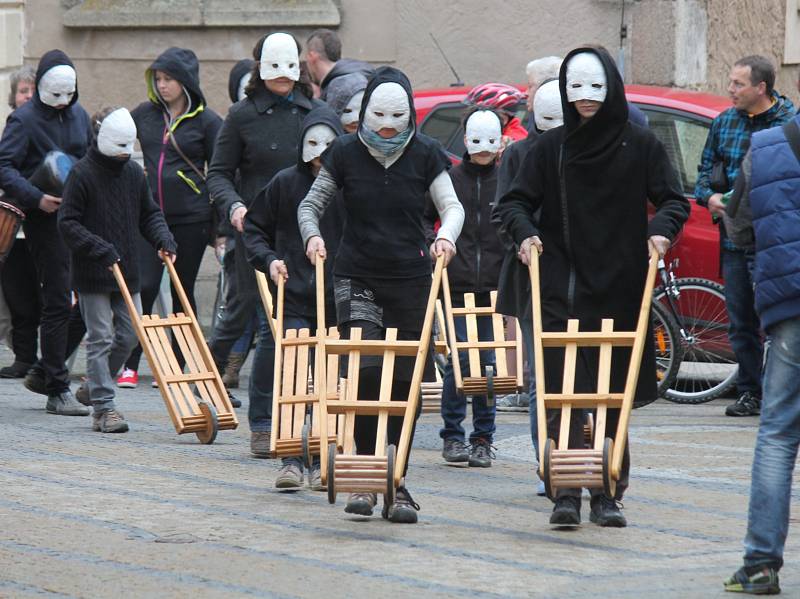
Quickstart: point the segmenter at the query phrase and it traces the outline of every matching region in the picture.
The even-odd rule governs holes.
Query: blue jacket
[[[800,165],[793,152],[780,126],[753,134],[751,145],[752,151],[752,174],[750,184],[750,201],[752,210],[756,252],[754,277],[756,305],[764,330],[769,331],[770,327],[784,320],[800,316]],[[795,117],[794,121],[800,125],[800,117]]]
[[[44,193],[27,180],[39,166],[48,152],[58,150],[78,158],[83,158],[92,142],[92,130],[87,113],[78,102],[77,90],[69,107],[57,110],[41,102],[37,93],[25,104],[13,112],[8,118],[0,142],[0,188],[26,213],[35,212]],[[37,84],[45,72],[56,65],[65,64],[73,66],[68,57],[60,50],[52,50],[41,57],[36,77]]]

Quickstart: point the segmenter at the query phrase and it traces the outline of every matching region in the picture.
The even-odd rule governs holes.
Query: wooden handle
[[[539,475],[544,478],[544,447],[547,437],[547,418],[544,398],[545,390],[545,380],[542,337],[542,322],[539,265],[539,253],[535,247],[531,246],[529,261],[529,271],[531,286],[531,299],[533,334],[533,352],[537,409],[537,431],[539,447]]]
[[[271,311],[267,312],[267,318],[270,323],[274,340],[273,385],[272,410],[273,423],[271,428],[270,441],[270,452],[273,456],[276,448],[279,429],[281,428],[280,418],[281,414],[280,399],[283,386],[283,349],[282,345],[284,332],[283,327],[284,297],[284,290],[285,284],[283,276],[279,276],[278,280],[275,316],[273,320]],[[266,285],[266,276],[263,281]],[[287,375],[293,377],[294,373]]]
[[[274,339],[277,339],[276,325],[273,316],[273,299],[269,289],[267,277],[262,271],[255,270],[255,275],[258,289],[266,315],[268,324]]]
[[[316,287],[317,327],[318,331],[325,331],[325,282],[324,267],[325,259],[318,251],[315,263]]]

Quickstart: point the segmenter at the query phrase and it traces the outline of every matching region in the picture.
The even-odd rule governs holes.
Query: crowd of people
[[[274,290],[281,278],[285,285],[284,328],[316,328],[315,261],[326,258],[325,326],[337,326],[343,339],[359,328],[362,339],[383,339],[389,327],[403,340],[420,339],[434,259],[447,263],[453,304],[459,306],[468,291],[483,305],[497,289],[497,311],[519,320],[529,364],[533,364],[532,298],[527,268],[535,250],[541,257],[543,330],[563,332],[568,318],[580,318],[583,329],[599,329],[603,317],[635,329],[650,250],[665,255],[691,211],[663,145],[647,127],[646,117],[626,100],[622,78],[610,54],[602,46],[584,45],[561,57],[545,57],[528,63],[528,93],[502,83],[479,84],[466,95],[463,119],[465,153],[455,167],[439,143],[418,130],[411,83],[401,70],[342,58],[339,36],[324,28],[311,33],[304,50],[293,35],[279,31],[259,38],[251,57],[235,64],[228,79],[231,104],[224,120],[208,106],[200,85],[199,60],[190,49],[168,48],[144,72],[146,100],[132,110],[106,106],[90,117],[78,101],[78,74],[68,55],[54,49],[11,77],[10,114],[0,140],[0,186],[4,200],[23,210],[26,218],[2,269],[2,289],[11,314],[14,363],[0,370],[0,377],[23,379],[28,390],[45,395],[48,414],[92,417],[93,431],[125,433],[130,426],[115,403],[115,387],[136,388],[141,352],[113,271],[120,269],[139,312],[151,313],[163,276],[163,260],[172,261],[193,309],[196,278],[207,246],[217,247],[226,277],[225,304],[208,344],[228,387],[238,387],[238,372],[256,338],[247,394],[251,456],[269,457],[275,343],[257,290],[254,269],[266,273]],[[725,409],[729,416],[760,415],[744,566],[724,583],[729,591],[776,592],[787,530],[792,471],[800,442],[799,334],[800,302],[800,194],[800,134],[793,104],[774,90],[775,69],[766,58],[749,55],[736,63],[730,72],[731,107],[714,119],[702,157],[695,197],[720,223],[720,249],[732,345],[739,365],[737,401]],[[452,363],[443,368],[441,451],[445,461],[489,468],[494,458],[495,403],[472,396],[472,431],[466,435],[467,400],[456,392]],[[600,526],[626,527],[619,503],[629,483],[629,444],[614,497],[592,488],[589,519]],[[305,474],[300,458],[283,458],[275,485],[282,489],[323,488],[317,459]],[[560,527],[580,524],[581,488],[558,490],[549,522]],[[639,407],[656,400],[655,359],[651,342],[645,345],[635,401]],[[382,516],[397,523],[416,523],[418,507],[404,481]],[[363,357],[357,397],[376,398],[381,384],[381,359]],[[597,352],[579,351],[574,391],[589,392],[597,379]],[[529,372],[531,434],[538,458],[537,421],[545,417],[550,438],[559,439],[559,413],[537,414],[533,371]],[[87,378],[73,395],[66,360],[86,336]],[[564,350],[546,349],[543,356],[548,393],[559,390],[564,370]],[[413,360],[397,357],[391,399],[405,400],[412,381]],[[357,453],[369,453],[375,442],[376,417],[357,417],[354,434]],[[374,493],[351,493],[344,511],[371,516],[378,500]],[[611,393],[624,388],[628,360],[612,362]],[[572,418],[568,447],[583,447],[583,420]],[[398,443],[401,421],[391,418],[387,443]],[[492,338],[489,318],[478,318],[479,339]],[[54,167],[53,152],[67,159],[69,175]],[[455,319],[455,338],[466,339],[464,319]],[[145,168],[131,159],[138,140]],[[521,103],[527,103],[528,122],[516,118]],[[609,411],[607,426],[615,427],[619,410]],[[482,364],[493,365],[492,352],[481,352]],[[185,364],[178,342],[173,344],[180,365]]]

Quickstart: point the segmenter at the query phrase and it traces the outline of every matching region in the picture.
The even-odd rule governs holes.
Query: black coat
[[[161,54],[145,72],[149,101],[141,104],[131,113],[137,127],[137,134],[143,154],[147,175],[154,198],[163,211],[169,225],[209,222],[212,216],[212,207],[206,184],[190,165],[182,158],[169,139],[165,137],[169,115],[168,108],[156,93],[153,77],[156,70],[165,71],[181,83],[189,99],[186,113],[168,126],[178,146],[199,172],[203,173],[212,159],[216,138],[222,123],[221,117],[206,106],[205,99],[199,86],[199,67],[197,58],[192,51],[178,48],[170,48]]]
[[[540,261],[543,325],[544,331],[564,331],[568,317],[581,319],[581,330],[599,330],[601,318],[614,318],[616,330],[633,330],[636,325],[647,272],[648,236],[662,235],[673,240],[688,217],[690,208],[662,144],[649,130],[629,124],[623,84],[611,57],[605,52],[585,48],[574,51],[565,58],[559,77],[566,125],[544,133],[525,157],[525,161],[510,190],[500,198],[499,211],[503,224],[517,245],[530,236],[539,235],[545,249]],[[583,123],[572,104],[566,101],[566,66],[573,54],[579,51],[595,52],[604,64],[608,83],[607,98],[594,117]],[[656,399],[655,358],[651,335],[647,337],[636,396],[637,406]],[[596,390],[597,350],[582,350],[576,377],[576,392]],[[545,350],[546,390],[559,391],[563,374],[563,350]],[[611,391],[623,390],[630,350],[613,352]],[[647,200],[657,207],[655,216],[648,223]],[[540,208],[541,215],[534,220],[534,212]]]
[[[315,179],[308,164],[303,162],[299,152],[296,165],[280,171],[256,197],[250,206],[245,221],[244,244],[248,260],[253,267],[269,275],[269,265],[274,260],[284,260],[289,274],[285,287],[284,314],[316,320],[316,271],[306,256],[297,220],[297,208],[308,192]],[[319,224],[329,258],[325,263],[326,299],[325,315],[328,326],[335,324],[336,317],[333,293],[333,264],[344,224],[344,210],[340,193],[326,210]],[[317,124],[326,124],[339,135],[343,134],[339,118],[334,111],[325,105],[311,111],[304,120],[300,140],[309,128]],[[276,288],[269,278],[270,288],[275,298]]]
[[[93,134],[88,115],[78,101],[78,91],[77,87],[70,105],[63,109],[55,109],[41,102],[37,93],[25,104],[10,114],[0,140],[0,186],[8,197],[24,211],[35,218],[55,218],[55,214],[49,215],[38,210],[39,203],[44,193],[27,180],[41,164],[47,153],[58,150],[77,158],[83,157],[91,143]],[[58,65],[74,66],[68,57],[59,50],[51,50],[41,57],[36,75],[37,90],[39,81],[46,71]]]
[[[71,251],[72,288],[85,293],[104,293],[119,291],[116,282],[108,267],[118,262],[131,292],[136,293],[140,288],[138,232],[157,249],[165,249],[174,253],[176,249],[175,242],[158,207],[153,200],[142,168],[132,160],[122,162],[102,154],[93,146],[85,157],[75,164],[65,185],[63,202],[58,211],[58,227],[65,242]]]
[[[464,209],[465,215],[464,223],[456,244],[457,252],[447,268],[451,291],[460,295],[467,292],[484,293],[497,289],[498,277],[504,254],[503,247],[495,227],[490,220],[495,201],[498,176],[497,162],[484,166],[473,164],[465,154],[464,160],[449,171],[455,192]],[[429,244],[435,240],[434,225],[438,218],[438,212],[430,200],[426,208],[426,232]]]

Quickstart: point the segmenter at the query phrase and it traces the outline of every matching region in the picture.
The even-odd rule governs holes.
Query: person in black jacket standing
[[[279,171],[264,190],[256,196],[245,218],[244,242],[248,260],[253,267],[269,275],[274,298],[280,278],[285,280],[283,322],[284,329],[317,329],[316,306],[316,272],[306,257],[297,221],[297,209],[301,200],[305,197],[321,167],[320,155],[343,132],[337,114],[327,106],[320,106],[311,111],[303,121],[300,148],[296,165]],[[326,211],[319,224],[326,238],[331,240],[330,252],[335,255],[344,224],[344,210],[339,197]],[[301,487],[303,479],[303,463],[299,457],[283,458],[281,471],[275,483],[277,489],[291,489]],[[332,263],[326,263],[326,327],[335,324],[335,307],[333,303]],[[308,475],[310,487],[315,490],[322,490],[318,461],[312,465]]]
[[[85,157],[75,165],[65,187],[63,202],[58,214],[59,230],[71,252],[72,285],[81,295],[80,305],[87,331],[87,368],[89,397],[93,407],[93,430],[105,433],[128,432],[128,425],[114,403],[114,376],[136,344],[136,336],[128,309],[111,270],[113,264],[119,264],[137,309],[141,311],[139,291],[140,278],[138,241],[139,233],[164,256],[175,261],[175,243],[158,206],[154,203],[144,174],[140,166],[130,159],[136,137],[136,127],[130,114],[125,108],[107,108],[93,117],[96,140]]]
[[[48,412],[63,415],[88,415],[89,411],[78,403],[71,392],[66,364],[67,332],[71,303],[69,280],[69,254],[57,229],[56,212],[61,204],[61,199],[27,181],[41,165],[48,151],[60,151],[76,158],[84,156],[91,142],[92,134],[88,115],[78,102],[77,76],[71,60],[61,50],[51,50],[42,56],[36,72],[36,93],[33,98],[10,115],[0,141],[0,186],[26,213],[27,217],[23,226],[42,290],[42,308],[40,340]]]
[[[453,306],[464,307],[464,293],[476,293],[476,305],[486,306],[490,304],[489,293],[497,288],[498,275],[503,258],[503,247],[491,219],[497,184],[497,162],[502,142],[502,125],[499,115],[492,110],[476,108],[468,112],[464,120],[466,152],[461,163],[450,170],[450,174],[456,194],[464,209],[465,215],[464,225],[456,244],[456,253],[447,269]],[[465,431],[461,424],[466,416],[466,396],[459,397],[456,391],[452,365],[448,363],[444,373],[441,412],[444,423],[439,435],[444,439],[443,456],[447,462],[466,462],[475,467],[489,467],[493,458],[492,443],[495,427],[495,407],[487,405],[487,396],[472,396],[473,430],[469,438],[469,451],[465,445]],[[491,317],[477,317],[478,338],[484,342],[493,339]],[[438,215],[433,204],[429,203],[426,210],[429,242],[434,240],[433,225]],[[459,341],[466,341],[466,319],[458,316],[455,321],[456,335]],[[494,365],[494,351],[481,351],[481,367]],[[462,352],[460,359],[462,369],[469,367],[466,352]]]
[[[520,259],[527,265],[532,250],[541,253],[541,302],[544,331],[565,331],[568,318],[579,318],[582,330],[599,330],[601,318],[613,318],[617,330],[632,330],[636,326],[647,270],[648,248],[654,248],[663,255],[689,215],[689,206],[662,143],[648,130],[628,123],[628,109],[621,77],[610,55],[602,49],[583,47],[572,51],[565,59],[559,77],[564,124],[543,134],[526,156],[510,190],[500,198],[498,209],[504,227],[519,247]],[[627,486],[630,463],[627,445],[616,497],[607,497],[598,489],[592,491],[591,520],[602,526],[626,526],[617,504]],[[655,356],[650,334],[642,358],[634,405],[644,405],[656,399]],[[560,489],[550,523],[570,527],[580,523],[581,489]],[[580,350],[575,379],[576,392],[591,392],[597,388],[597,350]],[[553,393],[561,388],[564,364],[563,349],[546,349],[544,355],[547,390]],[[615,349],[611,368],[611,392],[622,392],[629,364],[630,349]],[[583,447],[583,420],[573,417],[568,447]],[[548,413],[548,435],[558,440],[559,412]],[[620,410],[609,410],[607,430],[615,430]],[[647,200],[656,207],[656,215],[648,222]]]
[[[205,181],[205,169],[212,159],[216,138],[222,122],[220,117],[208,107],[199,84],[199,62],[192,50],[172,47],[163,52],[144,73],[149,99],[131,112],[136,125],[151,191],[181,252],[174,266],[192,307],[196,311],[194,287],[206,246],[214,233],[211,229],[213,207]],[[142,302],[144,312],[149,313],[157,296],[163,273],[163,264],[143,237],[140,241],[142,277]],[[133,388],[138,384],[138,367],[142,350],[137,345],[118,380],[118,386]],[[173,346],[180,365],[184,365],[184,358],[177,343],[173,339]],[[179,305],[179,298],[173,288],[172,305]]]
[[[318,102],[311,99],[311,91],[300,82],[300,45],[290,34],[274,33],[262,37],[255,46],[253,54],[256,63],[245,91],[247,97],[231,107],[220,131],[213,159],[208,171],[208,182],[211,193],[236,230],[236,242],[240,244],[245,215],[256,194],[261,191],[278,171],[291,166],[295,163],[302,120]],[[257,458],[268,458],[273,376],[274,342],[265,316],[259,323],[259,338],[250,379],[248,416],[251,433],[251,454]],[[253,309],[260,303],[254,273],[243,252],[236,252],[238,293],[247,298]]]

